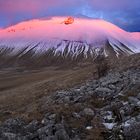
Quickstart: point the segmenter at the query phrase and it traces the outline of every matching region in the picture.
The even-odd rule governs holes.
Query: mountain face
[[[121,55],[128,55],[140,52],[140,33],[129,33],[110,23],[99,19],[87,19],[75,18],[68,17],[70,18],[62,17],[54,17],[52,18],[38,20],[34,20],[23,22],[5,29],[0,29],[0,52],[7,52],[11,55],[12,54],[18,53],[22,51],[24,54],[30,50],[34,50],[35,53],[43,53],[51,49],[55,54],[59,52],[59,53],[67,55],[76,56],[82,53],[86,56],[89,55],[98,55],[100,52],[106,56],[115,56],[119,57]]]

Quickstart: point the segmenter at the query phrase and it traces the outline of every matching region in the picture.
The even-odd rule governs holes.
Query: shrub
[[[94,61],[96,66],[98,78],[100,78],[106,75],[109,69],[109,67],[108,63],[107,58],[106,59],[104,55],[98,55]]]

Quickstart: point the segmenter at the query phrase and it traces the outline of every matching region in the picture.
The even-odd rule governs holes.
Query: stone
[[[81,140],[77,134],[72,140]]]
[[[55,138],[58,140],[70,140],[70,139],[68,135],[64,129],[62,129],[58,130],[55,134]]]
[[[33,121],[29,123],[29,124],[24,127],[27,132],[31,132],[31,133],[37,130],[39,125],[38,121],[37,120],[33,120]]]
[[[52,125],[48,126],[50,125],[42,127],[41,128],[37,130],[37,132],[39,136],[40,137],[45,136],[43,135],[48,136],[53,135],[53,126]]]
[[[14,119],[9,119],[7,120],[2,124],[3,128],[3,132],[17,133],[21,132],[19,133],[25,133],[25,127],[24,129],[25,124],[26,123],[22,120],[18,118]]]
[[[135,123],[130,124],[132,125],[124,126],[123,129],[125,139],[130,140],[134,139],[139,140],[140,138],[140,123],[135,122]]]
[[[120,81],[120,78],[116,76],[110,77],[109,76],[107,77],[106,78],[101,80],[101,84],[102,86],[106,86],[110,84],[114,84]]]
[[[86,86],[81,86],[80,89],[80,91],[85,92],[87,88]]]
[[[108,87],[113,90],[117,89],[115,88],[117,87],[112,84],[111,83]]]
[[[110,130],[114,128],[113,127],[117,124],[115,123],[103,123],[103,124],[106,128]]]
[[[68,96],[64,97],[63,101],[66,103],[69,103],[70,102],[70,98],[71,97]]]
[[[60,123],[56,124],[55,127],[56,131],[60,130],[61,129],[65,129],[64,125]]]
[[[9,119],[4,122],[3,125],[8,126],[21,126],[25,125],[25,122],[22,120],[18,118],[14,119]]]
[[[136,119],[139,123],[140,121],[140,113],[137,117],[136,115]]]
[[[81,118],[80,114],[79,114],[75,112],[71,114],[74,116],[72,117],[77,118]]]
[[[85,108],[83,111],[83,113],[84,115],[93,116],[95,115],[94,111],[90,108]]]
[[[112,90],[108,88],[100,87],[99,87],[95,89],[97,90],[95,91],[99,92],[108,93],[112,93]]]
[[[3,133],[2,135],[2,139],[5,140],[17,140],[17,135],[13,133],[8,132],[10,133],[6,132],[8,133]]]
[[[140,92],[137,96],[137,97],[140,101]]]
[[[137,103],[137,107],[140,107],[140,101],[138,102]]]
[[[52,114],[48,116],[48,119],[53,120],[51,119],[56,119],[56,114]]]
[[[93,127],[91,126],[87,126],[86,129],[89,130],[93,129]]]
[[[74,98],[74,103],[83,102],[84,102],[85,98],[81,97],[83,96],[79,96]]]
[[[54,137],[56,136],[48,136],[46,140],[58,140]]]
[[[126,105],[120,109],[123,110],[125,116],[126,115],[127,116],[132,114],[134,110],[134,106],[131,106],[128,104]]]
[[[136,98],[131,96],[132,97],[128,97],[129,104],[130,103],[136,105],[137,105],[137,104],[140,100]]]
[[[104,112],[103,117],[106,123],[112,123],[114,121],[113,114],[111,111],[106,111],[108,112]]]

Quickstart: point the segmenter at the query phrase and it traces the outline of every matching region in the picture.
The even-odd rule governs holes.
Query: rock
[[[140,100],[139,103],[138,101],[136,106],[140,108]]]
[[[21,126],[25,125],[25,122],[21,119],[18,118],[14,119],[10,119],[6,120],[3,124],[5,126],[10,126],[8,127],[15,126]]]
[[[87,87],[86,92],[93,91],[95,90],[91,87]]]
[[[26,123],[22,120],[18,118],[14,119],[9,119],[5,121],[2,125],[3,129],[2,131],[4,132],[17,133],[25,133],[25,127],[24,129],[25,124]]]
[[[106,123],[110,123],[114,122],[115,118],[114,120],[113,113],[110,111],[106,111],[102,113],[104,120]]]
[[[111,83],[108,87],[112,90],[115,90],[116,88],[117,87],[112,84]]]
[[[123,129],[125,139],[130,140],[134,139],[139,140],[140,138],[140,123],[136,122],[134,123],[132,123],[132,124],[128,126],[124,126]]]
[[[55,120],[50,120],[46,118],[45,118],[40,122],[44,125],[48,125],[49,124],[53,125],[55,122]]]
[[[56,136],[48,136],[46,140],[58,140],[54,137]]]
[[[136,121],[139,122],[140,122],[140,113],[137,117],[136,115]]]
[[[56,118],[56,114],[52,114],[48,116],[48,119],[53,120],[57,119]]]
[[[17,140],[17,135],[13,133],[8,132],[10,133],[6,132],[8,133],[3,133],[1,137],[3,140]]]
[[[45,136],[49,136],[53,135],[53,131],[54,127],[52,125],[48,125],[48,126],[41,127],[41,128],[37,130],[37,132],[39,136],[40,139]]]
[[[137,104],[140,100],[136,98],[131,96],[132,97],[128,97],[129,104],[130,103],[136,105],[137,105]]]
[[[77,134],[72,140],[81,140]]]
[[[29,136],[21,136],[21,135],[8,132],[7,133],[3,133],[0,137],[0,140],[31,140],[27,137]]]
[[[81,92],[85,92],[87,88],[86,86],[81,86],[80,89]]]
[[[108,88],[100,87],[99,87],[95,89],[97,90],[95,91],[99,92],[108,93],[112,93],[112,90]]]
[[[87,94],[91,96],[94,95],[94,91],[87,91]]]
[[[120,75],[109,75],[106,77],[101,79],[101,84],[102,86],[106,86],[110,84],[115,84],[120,81]]]
[[[45,118],[44,119],[43,118],[41,122],[43,125],[48,124],[49,120]]]
[[[88,130],[90,130],[94,127],[90,126],[87,126],[86,129]]]
[[[110,130],[114,128],[113,127],[117,124],[115,123],[103,123],[103,124],[106,128]]]
[[[85,99],[81,96],[78,96],[74,98],[74,103],[83,102],[84,102]]]
[[[70,98],[71,97],[68,96],[64,97],[63,101],[66,103],[69,103],[70,102]]]
[[[60,130],[61,129],[65,129],[64,125],[60,123],[56,124],[55,127],[56,131]]]
[[[93,116],[95,115],[94,111],[90,108],[85,108],[83,111],[83,113],[84,115]]]
[[[58,140],[70,140],[70,139],[68,135],[64,129],[62,129],[58,130],[55,134],[55,139]]]
[[[140,101],[140,92],[137,96],[137,97]]]
[[[48,140],[48,137],[50,137],[45,135],[47,134],[41,134],[43,135],[39,135],[39,138],[38,136],[39,140]],[[37,139],[37,140],[38,140],[38,139]]]
[[[33,121],[29,123],[29,124],[24,127],[26,131],[32,133],[38,129],[39,124],[37,120],[33,120]]]
[[[71,114],[74,116],[72,117],[77,118],[81,118],[80,114],[79,114],[75,112]]]
[[[119,109],[124,106],[122,102],[118,100],[116,100],[112,102],[111,105],[112,110],[114,108]]]
[[[47,113],[46,115],[45,113],[45,117],[42,119],[41,123],[45,125],[52,124],[53,125],[55,123],[56,119],[56,114]]]
[[[132,114],[134,110],[134,106],[129,106],[131,105],[127,104],[125,106],[121,108],[122,112],[124,112],[124,115],[127,116]]]

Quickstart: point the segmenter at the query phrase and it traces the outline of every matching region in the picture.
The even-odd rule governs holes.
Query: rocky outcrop
[[[45,111],[47,113],[41,121],[37,121],[35,120],[29,123],[27,123],[20,119],[10,119],[6,121],[0,125],[0,140],[83,140],[95,139],[118,140],[130,140],[134,139],[139,140],[140,138],[140,69],[130,69],[124,72],[111,72],[98,80],[91,80],[80,86],[70,89],[66,91],[59,91],[52,94],[48,96],[41,98],[44,103],[40,108],[41,111]]]

